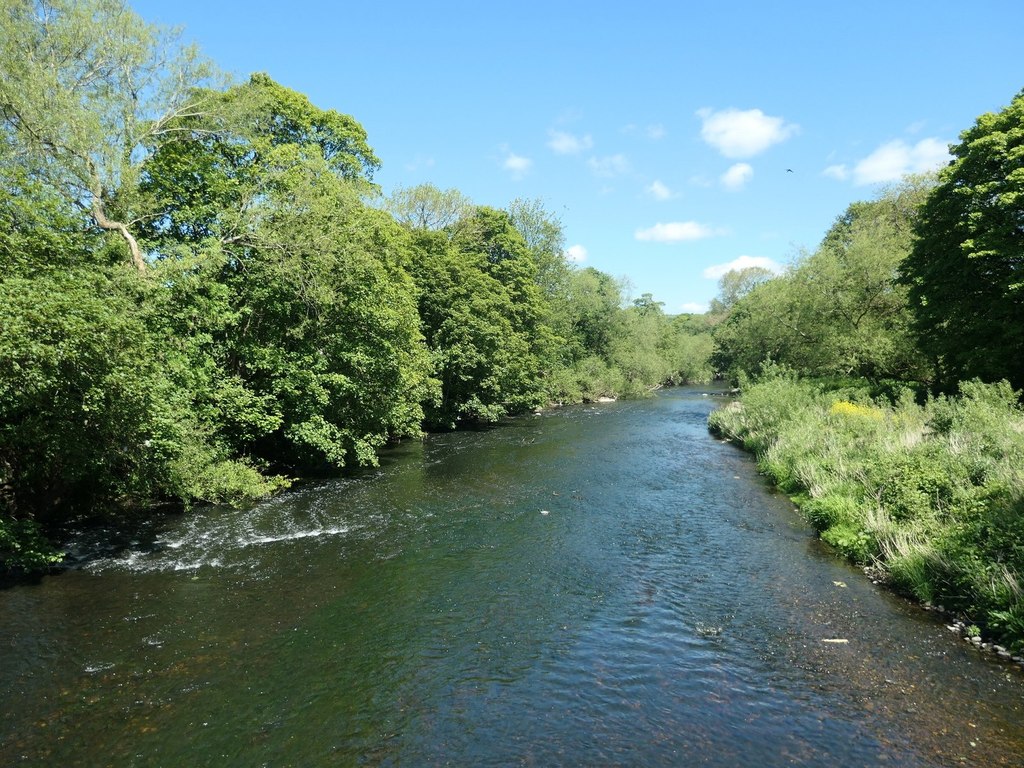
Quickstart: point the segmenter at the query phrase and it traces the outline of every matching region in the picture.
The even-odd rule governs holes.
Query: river
[[[480,431],[431,436],[386,453],[380,469],[300,488],[247,510],[212,508],[164,519],[66,572],[0,591],[0,764],[62,766],[342,766],[349,765],[560,766],[991,766],[1024,764],[1024,673],[968,647],[931,614],[879,588],[820,544],[786,499],[767,489],[749,456],[707,434],[705,417],[720,399],[683,387],[644,401],[565,408]]]

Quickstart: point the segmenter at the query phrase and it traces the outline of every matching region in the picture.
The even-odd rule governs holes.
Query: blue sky
[[[1020,0],[809,2],[557,2],[360,2],[320,0],[266,3],[225,0],[138,0],[130,4],[147,21],[179,26],[221,68],[241,79],[258,70],[310,97],[317,106],[350,114],[364,126],[383,165],[375,178],[385,191],[426,182],[457,189],[477,203],[503,207],[516,198],[540,198],[562,221],[572,259],[630,281],[633,296],[651,292],[671,312],[702,310],[717,293],[717,277],[731,265],[787,265],[803,250],[812,250],[848,203],[872,197],[903,173],[935,167],[947,160],[946,147],[983,112],[1000,110],[1024,87],[1024,4]]]

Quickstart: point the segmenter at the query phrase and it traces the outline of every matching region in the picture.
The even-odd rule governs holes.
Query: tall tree
[[[760,284],[774,277],[774,272],[764,267],[752,266],[736,270],[731,270],[721,277],[719,281],[719,295],[712,301],[710,312],[714,315],[726,314],[740,299]]]
[[[440,396],[426,407],[428,425],[450,429],[464,422],[486,422],[539,405],[543,402],[539,350],[545,337],[542,300],[536,281],[536,270],[526,244],[505,212],[482,206],[461,222],[451,239],[446,233],[421,230],[415,233],[416,255],[411,268],[419,293],[420,315],[440,386]]]
[[[428,362],[420,334],[413,285],[406,270],[408,235],[391,217],[367,205],[364,197],[375,190],[369,178],[379,164],[359,123],[347,115],[315,107],[303,96],[258,73],[246,83],[210,97],[216,109],[208,116],[182,119],[174,141],[159,145],[144,167],[142,190],[165,214],[145,228],[147,240],[159,254],[160,277],[175,299],[167,308],[168,321],[181,336],[195,341],[189,350],[197,376],[197,406],[236,451],[300,469],[374,463],[377,449],[391,437],[418,433],[423,414],[419,402],[426,397]]]
[[[132,195],[147,142],[174,130],[172,125],[204,108],[194,87],[211,78],[211,68],[193,49],[181,46],[173,32],[143,22],[122,0],[7,0],[0,18],[0,128],[18,153],[20,161],[86,211],[101,229],[117,233],[126,245],[137,271],[144,272],[146,265],[134,228],[149,211],[140,210]]]
[[[244,239],[267,209],[268,194],[288,188],[293,176],[302,176],[309,163],[323,165],[323,172],[356,186],[359,192],[373,193],[372,176],[379,164],[362,126],[350,116],[316,107],[303,95],[278,84],[265,74],[255,73],[247,82],[223,91],[210,91],[197,95],[208,107],[204,113],[183,116],[169,123],[170,138],[157,136],[152,154],[142,166],[140,189],[150,208],[161,212],[147,221],[140,230],[157,251],[179,243],[200,244],[208,237],[227,245]]]
[[[538,284],[549,300],[556,300],[564,295],[571,269],[565,258],[565,240],[561,221],[545,207],[540,199],[528,199],[517,198],[509,204],[507,211],[512,223],[523,238],[536,266]]]
[[[952,387],[956,381],[976,376],[991,381],[1007,378],[1015,388],[1024,387],[1024,90],[1001,112],[982,114],[951,149],[954,160],[940,174],[940,183],[925,202],[916,230],[918,237],[903,267],[921,346],[937,361],[943,386]]]
[[[460,220],[472,213],[473,207],[472,202],[455,188],[442,190],[430,183],[396,189],[384,205],[399,222],[413,229],[444,230],[453,228]]]

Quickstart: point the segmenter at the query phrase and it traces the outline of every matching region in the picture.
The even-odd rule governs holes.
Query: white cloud
[[[702,120],[701,137],[709,144],[714,147],[723,155],[730,158],[744,158],[756,155],[773,145],[786,140],[799,131],[799,125],[786,123],[783,118],[768,116],[758,109],[742,111],[732,108],[716,112],[708,108],[703,108],[696,113]]]
[[[565,258],[571,262],[580,263],[586,260],[588,254],[587,250],[583,245],[575,244],[568,248],[565,253]]]
[[[630,123],[622,127],[621,132],[628,135],[641,135],[649,140],[656,141],[661,139],[668,135],[666,128],[661,124],[650,124],[642,127],[634,123]]]
[[[685,313],[696,314],[702,314],[706,312],[708,308],[707,304],[692,302],[687,302],[680,305],[680,310]]]
[[[647,229],[635,231],[635,239],[643,241],[666,242],[670,243],[697,240],[713,236],[717,233],[707,226],[691,221],[686,222],[680,222],[658,223]]]
[[[833,178],[842,181],[846,180],[849,176],[849,172],[845,164],[837,164],[826,167],[822,173],[825,176]]]
[[[703,270],[703,276],[708,279],[718,280],[730,271],[740,270],[751,267],[763,267],[777,274],[782,273],[785,269],[771,258],[742,255],[730,262],[711,266]]]
[[[503,148],[505,155],[502,165],[503,168],[511,173],[514,179],[521,179],[527,174],[532,166],[533,161],[526,157],[515,154],[507,148]]]
[[[663,201],[667,200],[673,197],[673,191],[659,180],[654,180],[646,189],[647,193],[656,200]]]
[[[648,125],[645,131],[647,137],[652,140],[659,140],[663,138],[667,135],[667,132],[663,125],[659,124]]]
[[[731,190],[740,190],[753,176],[754,170],[748,163],[736,163],[727,170],[720,178],[722,185]]]
[[[579,136],[566,132],[554,130],[549,130],[550,139],[546,145],[557,154],[578,154],[583,151],[588,150],[593,147],[593,141],[590,135]]]
[[[885,143],[858,163],[853,170],[855,184],[863,185],[896,181],[909,173],[919,173],[934,170],[946,164],[950,158],[946,143],[934,138],[926,138],[911,146],[899,139]]]
[[[615,177],[629,172],[630,168],[629,162],[625,156],[620,154],[603,157],[592,157],[588,159],[587,163],[595,175],[602,177]]]
[[[405,168],[410,171],[416,171],[425,168],[431,168],[435,166],[435,161],[433,157],[420,155],[416,155],[413,160],[406,164]]]

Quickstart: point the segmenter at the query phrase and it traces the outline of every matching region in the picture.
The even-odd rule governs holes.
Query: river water
[[[598,766],[987,766],[1024,764],[1024,676],[1018,668],[981,655],[948,631],[937,617],[885,592],[825,550],[784,498],[767,490],[749,457],[706,433],[706,416],[719,399],[680,388],[646,401],[567,408],[481,431],[434,436],[389,452],[378,471],[306,486],[248,510],[210,509],[164,520],[70,572],[0,591],[0,764],[63,766],[593,765]]]

